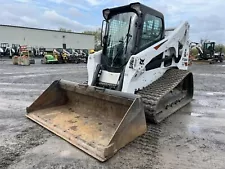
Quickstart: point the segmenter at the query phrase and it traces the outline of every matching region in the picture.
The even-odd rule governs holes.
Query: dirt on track
[[[112,158],[103,164],[99,162],[78,149],[25,117],[26,109],[54,80],[63,79],[73,81],[80,83],[86,81],[87,77],[86,64],[41,65],[40,60],[36,60],[36,64],[27,67],[11,65],[11,61],[6,60],[4,61],[0,60],[0,160],[0,169],[11,168],[19,169],[42,168],[72,168],[86,168],[90,169],[103,168],[157,168],[172,169],[176,168],[183,169],[201,169],[225,169],[225,163],[224,159],[225,151],[225,87],[224,83],[225,77],[225,64],[216,64],[212,65],[202,64],[195,64],[190,68],[194,75],[195,87],[195,93],[193,101],[159,125],[148,124],[148,132],[131,143],[122,149]]]

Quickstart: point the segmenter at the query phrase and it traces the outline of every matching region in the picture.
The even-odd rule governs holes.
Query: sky
[[[51,29],[56,29],[63,28],[70,29],[76,32],[81,32],[87,30],[95,30],[100,27],[103,19],[102,12],[103,9],[127,4],[139,1],[127,0],[0,0],[1,7],[0,14],[0,24],[14,25],[21,26],[42,28]],[[164,14],[166,27],[175,27],[184,21],[188,21],[190,25],[190,40],[192,41],[199,42],[201,38],[225,44],[225,4],[224,0],[213,0],[209,1],[203,0],[138,0],[142,3],[163,13]]]

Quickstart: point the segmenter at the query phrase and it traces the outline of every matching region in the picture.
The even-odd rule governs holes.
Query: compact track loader
[[[38,123],[87,153],[101,161],[105,161],[111,157],[121,148],[146,132],[146,119],[155,123],[159,123],[166,118],[190,102],[193,96],[193,77],[192,73],[188,71],[189,47],[189,25],[186,21],[174,29],[165,30],[164,18],[163,14],[155,10],[140,3],[132,3],[128,5],[103,10],[103,15],[105,19],[104,34],[102,41],[103,50],[89,55],[87,64],[88,76],[88,82],[83,84],[62,80],[54,81],[50,86],[31,106],[27,108],[27,117]]]
[[[71,48],[66,48],[68,49],[63,49],[63,53],[67,56],[67,62],[70,63],[78,63],[79,61],[78,53],[76,52],[75,51],[75,50]]]

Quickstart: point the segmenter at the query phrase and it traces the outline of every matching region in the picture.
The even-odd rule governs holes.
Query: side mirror
[[[105,42],[105,31],[103,30],[106,30],[106,20],[103,20],[102,22],[101,35],[101,44],[102,48]]]

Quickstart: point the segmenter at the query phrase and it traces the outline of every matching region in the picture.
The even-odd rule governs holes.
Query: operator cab
[[[56,48],[56,51],[60,53],[60,54],[63,53],[63,48]]]
[[[215,42],[205,42],[203,46],[203,58],[208,59],[213,58],[214,57],[215,49]]]
[[[19,55],[19,53],[20,45],[18,44],[12,44],[12,50],[11,48],[13,55]]]
[[[105,70],[112,72],[121,72],[124,68],[129,60],[130,56],[138,53],[151,46],[164,38],[164,18],[163,14],[140,3],[132,3],[132,4],[120,7],[108,9],[103,10],[103,15],[105,19],[106,23],[105,34],[103,38],[103,47],[102,64]]]
[[[0,54],[2,55],[5,56],[9,55],[7,56],[10,56],[10,49],[11,51],[9,43],[1,43],[1,49],[4,51]]]
[[[1,48],[5,48],[9,47],[9,43],[1,43]]]
[[[93,86],[97,86],[120,91],[122,90],[125,68],[131,56],[136,54],[144,50],[158,42],[164,38],[164,18],[163,14],[140,3],[132,3],[129,5],[115,8],[107,9],[103,10],[103,15],[105,19],[105,33],[102,40],[103,51],[102,49],[101,63],[97,67],[95,71],[91,85]],[[104,24],[102,24],[102,33],[103,31]]]

